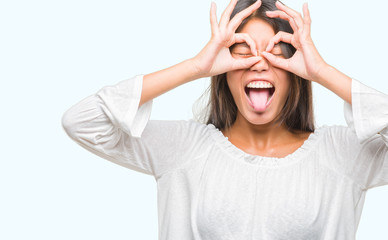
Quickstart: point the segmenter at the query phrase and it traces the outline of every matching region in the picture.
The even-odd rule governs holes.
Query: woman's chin
[[[263,111],[265,112],[248,112],[250,113],[246,114],[245,119],[250,123],[254,125],[264,125],[269,123],[273,121],[275,117],[271,112],[267,111]]]
[[[251,121],[248,120],[251,124],[256,125],[265,125],[271,122],[272,122],[273,119],[255,119]]]

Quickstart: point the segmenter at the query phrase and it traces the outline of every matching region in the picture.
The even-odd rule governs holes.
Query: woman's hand
[[[313,42],[310,34],[311,20],[307,4],[306,2],[303,6],[303,16],[298,12],[284,5],[277,1],[276,5],[279,10],[267,12],[267,16],[273,18],[280,18],[288,21],[290,24],[294,32],[293,34],[279,31],[270,41],[265,52],[261,53],[273,66],[278,67],[293,73],[305,79],[313,81],[318,81],[322,72],[328,66],[318,52]],[[288,59],[285,59],[281,57],[277,57],[270,53],[275,44],[282,42],[280,41],[290,44],[296,48],[296,51],[292,57]]]
[[[217,21],[216,10],[216,6],[214,2],[211,3],[210,19],[212,35],[210,40],[197,56],[191,59],[200,77],[208,77],[224,73],[230,71],[243,68],[249,68],[261,58],[257,56],[257,52],[255,43],[248,34],[236,33],[235,32],[243,20],[250,15],[261,6],[261,1],[259,0],[247,8],[237,14],[230,20],[231,14],[238,0],[232,0],[222,14],[219,24]],[[236,43],[241,43],[245,42],[250,46],[253,56],[248,58],[238,59],[233,58],[230,52],[229,47]]]

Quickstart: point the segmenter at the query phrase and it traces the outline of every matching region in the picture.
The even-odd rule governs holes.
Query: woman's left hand
[[[276,5],[279,10],[267,12],[267,16],[273,18],[280,18],[288,21],[290,24],[294,32],[293,34],[281,31],[278,32],[269,42],[266,50],[261,54],[274,66],[293,73],[305,79],[313,81],[318,81],[320,77],[320,73],[327,65],[318,52],[313,42],[310,34],[311,20],[307,4],[306,2],[303,6],[303,16],[298,12],[288,7],[277,1]],[[296,51],[292,57],[288,59],[281,57],[277,57],[270,53],[275,44],[280,42],[288,43],[295,47]]]

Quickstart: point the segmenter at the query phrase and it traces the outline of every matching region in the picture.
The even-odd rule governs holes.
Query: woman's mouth
[[[248,102],[251,106],[253,108],[257,111],[261,112],[265,110],[270,104],[275,91],[275,87],[269,82],[260,80],[261,81],[253,81],[248,84],[245,88],[245,92],[247,96],[248,100]]]

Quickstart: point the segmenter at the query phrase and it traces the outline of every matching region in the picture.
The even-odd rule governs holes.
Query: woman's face
[[[227,72],[226,76],[228,85],[238,109],[237,120],[242,117],[252,124],[256,125],[269,123],[275,119],[280,113],[285,103],[289,93],[290,83],[288,72],[282,69],[273,67],[264,57],[251,67],[247,69],[243,69]],[[242,29],[240,33],[247,33],[255,41],[258,51],[258,55],[265,50],[269,41],[275,34],[271,26],[263,20],[255,18],[248,21]],[[252,57],[251,51],[246,43],[236,44],[231,50],[232,56],[236,58]],[[273,55],[281,56],[282,51],[278,44],[272,51]]]

